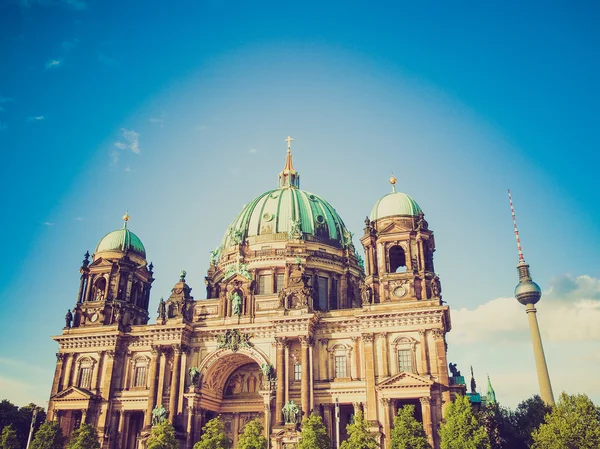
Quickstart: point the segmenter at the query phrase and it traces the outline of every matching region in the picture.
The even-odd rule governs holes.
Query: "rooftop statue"
[[[284,424],[297,424],[299,416],[299,409],[297,405],[291,400],[283,406],[282,411],[284,418]]]

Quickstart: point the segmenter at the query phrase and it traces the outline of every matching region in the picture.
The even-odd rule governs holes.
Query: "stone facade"
[[[120,246],[101,242],[90,263],[87,256],[83,264],[78,298],[72,317],[67,316],[63,333],[54,338],[60,345],[47,419],[58,420],[66,435],[84,421],[98,428],[103,448],[144,448],[155,407],[163,405],[176,429],[181,448],[192,449],[206,421],[220,414],[234,446],[247,421],[260,417],[273,448],[288,447],[294,440],[294,430],[284,423],[282,409],[290,400],[299,406],[301,416],[313,412],[321,414],[335,445],[336,435],[336,403],[339,408],[340,440],[345,439],[345,428],[357,411],[363,412],[384,448],[389,447],[390,429],[397,407],[413,403],[433,446],[438,448],[437,433],[444,407],[462,387],[449,385],[445,336],[451,327],[449,309],[442,301],[440,281],[433,271],[434,238],[422,213],[367,218],[362,241],[365,251],[364,269],[346,229],[337,229],[337,239],[319,232],[319,214],[312,229],[293,221],[288,230],[255,234],[229,230],[220,249],[212,253],[206,281],[206,299],[193,299],[183,271],[166,302],[161,300],[155,325],[148,323],[149,292],[153,279],[143,248],[129,246],[130,231],[121,229]],[[299,174],[292,168],[289,150],[285,169],[280,175],[280,191],[299,188]]]

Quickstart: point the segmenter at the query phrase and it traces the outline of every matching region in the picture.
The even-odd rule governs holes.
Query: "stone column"
[[[106,424],[108,422],[112,395],[114,374],[115,358],[120,357],[121,353],[118,349],[120,347],[117,345],[114,351],[110,350],[105,352],[104,358],[102,380],[101,395],[102,399],[97,426],[98,432],[103,432]]]
[[[151,426],[152,418],[152,412],[156,404],[157,386],[157,375],[158,363],[161,352],[161,348],[154,346],[151,349],[151,353],[152,355],[149,368],[149,391],[148,396],[147,407],[144,422],[144,426],[147,427]]]
[[[271,426],[271,392],[269,391],[263,394],[264,419],[264,435],[268,442],[270,440]]]
[[[104,355],[104,351],[98,351],[98,365],[97,369],[93,372],[95,373],[95,377],[92,382],[92,388],[95,390],[97,394],[100,392],[101,387],[102,375],[102,371],[105,361]]]
[[[385,377],[389,376],[389,365],[386,334],[384,333],[376,333],[377,339],[377,353],[376,355],[378,371],[377,373],[377,377]]]
[[[186,444],[186,449],[192,449],[194,444],[193,437],[193,425],[194,407],[192,406],[188,406],[187,409],[188,412],[186,430],[187,435]]]
[[[81,420],[81,424],[86,424],[87,414],[88,410],[86,409],[82,409],[81,411],[82,415]]]
[[[130,413],[123,411],[122,415],[122,419],[121,432],[120,444],[118,445],[119,449],[122,448],[126,447],[128,436],[129,431],[129,427]]]
[[[419,398],[421,405],[423,424],[424,429],[428,439],[430,446],[434,447],[433,435],[433,431],[431,411],[431,405],[429,396]]]
[[[287,346],[287,339],[284,337],[276,337],[275,341],[276,349],[276,371],[277,377],[276,400],[276,407],[275,411],[276,417],[276,422],[279,426],[284,424],[283,419],[282,410],[284,403],[285,371],[284,357],[285,349]]]
[[[284,393],[284,404],[286,404],[289,400],[290,371],[289,369],[290,365],[290,360],[289,345],[284,346],[284,362],[285,370]]]
[[[352,343],[352,347],[350,351],[350,355],[351,359],[350,358],[351,366],[350,373],[352,380],[360,379],[359,370],[360,370],[359,366],[360,362],[359,351],[357,341],[358,343],[358,339],[355,335],[351,337]]]
[[[189,352],[189,348],[186,346],[182,346],[181,363],[181,369],[179,382],[178,397],[178,401],[177,414],[183,414],[183,398],[185,387],[185,383],[187,371],[187,356]]]
[[[390,398],[381,398],[380,401],[382,405],[383,419],[383,430],[385,438],[385,447],[389,449],[391,441],[391,436],[392,422],[390,408]]]
[[[366,395],[367,399],[365,416],[367,420],[372,421],[377,420],[377,409],[375,385],[375,373],[373,351],[373,334],[369,333],[364,333],[361,337],[364,349],[364,367],[366,387]]]
[[[60,381],[62,376],[63,370],[63,364],[66,357],[66,353],[62,353],[58,352],[60,353],[56,353],[57,362],[55,370],[55,373],[51,390],[51,397],[57,393],[58,393],[60,386]]]
[[[310,336],[300,336],[301,350],[301,364],[302,368],[301,389],[301,402],[303,417],[310,415],[310,377],[309,358]]]
[[[333,408],[332,404],[323,404],[323,420],[329,436],[332,443],[334,442],[334,428],[333,413],[332,408]]]
[[[435,349],[437,361],[438,380],[442,387],[442,407],[445,411],[445,406],[450,402],[449,381],[445,341],[444,337],[445,333],[444,329],[435,329],[431,332],[433,333]]]
[[[75,356],[75,354],[71,353],[67,353],[66,355],[65,353],[66,361],[66,365],[64,370],[63,383],[61,390],[60,388],[61,391],[69,387],[71,382],[71,376],[73,368],[73,360]]]
[[[156,405],[162,405],[163,398],[164,394],[165,374],[166,370],[166,352],[161,350],[158,354],[159,360],[158,382],[157,389],[157,394]]]
[[[175,420],[177,412],[177,403],[179,388],[182,349],[181,345],[175,344],[177,345],[173,345],[173,366],[170,390],[169,405],[169,419],[172,424],[175,425]]]
[[[430,372],[428,355],[427,344],[427,329],[420,329],[419,332],[420,338],[421,360],[421,370],[420,374],[425,374],[426,376]]]
[[[309,394],[310,392],[309,404],[310,410],[314,410],[314,375],[313,352],[313,343],[311,338],[309,349],[309,368],[310,366],[309,373],[310,377],[309,382]]]

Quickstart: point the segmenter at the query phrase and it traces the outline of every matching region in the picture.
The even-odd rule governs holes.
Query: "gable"
[[[413,373],[406,372],[402,372],[385,380],[381,382],[377,385],[377,389],[380,390],[394,388],[425,388],[429,389],[434,383],[434,382],[428,379]]]
[[[57,401],[87,401],[93,398],[93,395],[89,391],[76,387],[72,386],[54,395],[51,399]]]

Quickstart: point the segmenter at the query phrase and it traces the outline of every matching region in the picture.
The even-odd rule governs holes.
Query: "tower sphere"
[[[146,252],[144,246],[139,238],[135,234],[125,227],[120,229],[110,232],[101,239],[96,248],[95,253],[114,251],[126,252],[130,251],[139,255],[144,259],[146,256]]]
[[[401,192],[393,192],[384,196],[376,202],[371,212],[370,217],[371,221],[375,221],[382,218],[396,216],[415,217],[419,215],[422,211],[416,201],[406,194]]]
[[[536,304],[541,298],[542,293],[540,287],[536,283],[529,279],[530,280],[521,280],[515,289],[515,297],[521,304],[525,305],[532,304]]]

